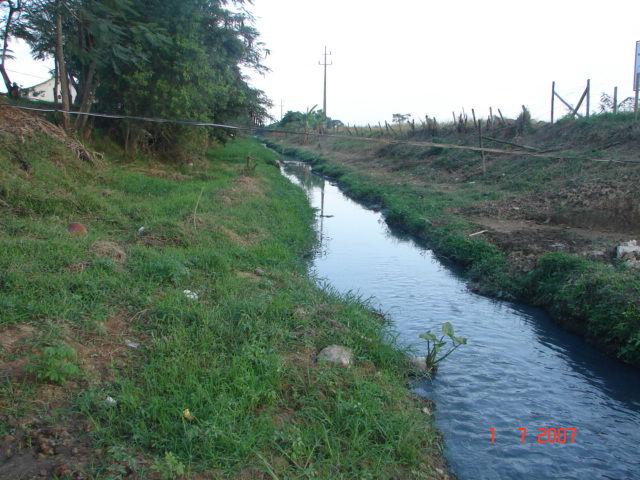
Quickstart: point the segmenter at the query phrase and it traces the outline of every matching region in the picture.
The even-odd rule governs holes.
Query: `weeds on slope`
[[[387,324],[360,303],[319,289],[308,280],[304,257],[314,242],[311,226],[312,212],[303,193],[282,178],[274,165],[274,154],[253,141],[239,140],[210,151],[207,161],[195,166],[168,166],[149,159],[125,160],[114,149],[103,167],[92,169],[73,159],[56,143],[45,138],[24,147],[33,171],[23,171],[6,152],[0,152],[0,197],[3,201],[0,235],[0,335],[14,340],[3,343],[0,358],[2,369],[0,429],[20,448],[43,453],[42,462],[34,467],[60,473],[87,472],[96,478],[174,478],[201,475],[218,478],[433,478],[442,466],[440,440],[432,422],[406,390],[406,353],[388,342]],[[341,344],[354,350],[355,366],[346,369],[314,363],[315,354],[328,344]],[[40,361],[60,350],[61,360],[78,368],[69,375],[31,375],[27,366],[34,361],[37,371],[49,372]],[[64,429],[83,441],[67,454],[60,436],[45,433]],[[71,236],[65,226],[80,221],[89,232],[84,236]],[[242,174],[247,154],[255,161],[255,171]],[[38,447],[37,438],[53,448]]]

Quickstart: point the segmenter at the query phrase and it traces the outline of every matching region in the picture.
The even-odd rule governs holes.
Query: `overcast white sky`
[[[537,118],[549,119],[551,81],[555,79],[560,95],[575,104],[588,78],[592,81],[592,109],[597,109],[601,91],[613,92],[613,87],[618,85],[621,97],[631,96],[636,40],[640,40],[640,1],[548,0],[438,0],[322,0],[255,0],[257,27],[271,52],[267,62],[272,72],[254,82],[278,104],[271,112],[279,119],[281,98],[286,109],[302,110],[315,104],[322,105],[322,67],[318,66],[325,43],[333,53],[328,82],[328,115],[346,122],[362,124],[390,120],[393,113],[409,113],[422,117],[426,114],[448,121],[452,110],[471,109],[486,115],[489,107],[500,108],[505,115],[515,115],[524,103]]]
[[[255,76],[254,84],[265,91],[275,104],[272,114],[279,119],[281,98],[286,110],[303,110],[316,104],[322,106],[322,68],[318,65],[325,43],[333,53],[328,82],[328,115],[346,122],[362,124],[390,120],[393,113],[408,113],[422,117],[426,114],[448,121],[452,110],[475,108],[477,113],[487,116],[489,106],[500,108],[505,115],[515,115],[524,103],[537,118],[548,119],[551,81],[556,79],[558,92],[571,103],[577,102],[588,77],[592,82],[592,109],[597,110],[601,91],[612,94],[614,85],[619,87],[621,98],[632,95],[635,41],[640,39],[640,2],[629,0],[594,1],[590,0],[485,0],[481,2],[468,0],[429,1],[425,0],[255,0],[253,11],[263,40],[272,53],[265,62],[272,70],[263,77]],[[18,60],[7,63],[9,70],[29,75],[14,74],[16,81],[26,87],[47,78],[50,66],[31,61],[27,48],[13,45]]]

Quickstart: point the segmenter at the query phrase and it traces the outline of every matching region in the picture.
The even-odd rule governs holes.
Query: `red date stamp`
[[[562,427],[558,428],[550,427],[543,427],[536,429],[538,430],[537,439],[537,444],[560,444],[575,443],[577,428],[573,427],[567,428]],[[527,438],[528,430],[526,427],[520,427],[516,429],[520,432],[520,443],[525,444]],[[491,440],[491,445],[495,444],[496,440],[496,429],[493,427],[490,428]]]

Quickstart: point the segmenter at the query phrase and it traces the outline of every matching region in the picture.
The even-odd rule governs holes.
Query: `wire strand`
[[[154,123],[209,127],[248,132],[265,131],[269,133],[279,133],[291,135],[331,138],[353,139],[365,142],[381,143],[391,145],[399,144],[422,147],[429,147],[490,153],[504,155],[517,155],[558,160],[578,160],[605,163],[634,164],[640,164],[640,160],[614,159],[605,159],[538,152],[534,152],[523,150],[509,150],[422,141],[397,140],[389,139],[314,132],[303,132],[255,126],[241,126],[191,120],[182,120],[103,113],[67,111],[56,108],[38,108],[15,105],[1,104],[2,107],[48,113],[57,113],[123,120],[133,120]]]

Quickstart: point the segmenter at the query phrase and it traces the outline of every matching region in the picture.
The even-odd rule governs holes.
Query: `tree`
[[[261,61],[268,52],[258,40],[258,33],[252,25],[253,19],[244,7],[244,0],[184,0],[176,3],[158,0],[37,0],[30,8],[21,34],[30,44],[36,57],[56,56],[61,79],[67,77],[77,92],[74,107],[84,114],[94,107],[106,112],[136,116],[185,119],[202,121],[260,123],[267,117],[268,100],[263,92],[251,87],[243,74],[243,68],[264,72]],[[186,142],[202,143],[202,133],[195,135],[193,127],[177,127],[173,125],[123,122],[120,132],[123,142],[134,150],[142,146],[168,152]],[[57,12],[62,12],[63,55],[56,55],[56,37]],[[81,131],[88,127],[87,115],[78,115],[74,128]],[[56,9],[58,1],[64,8]]]
[[[392,116],[392,122],[397,124],[401,124],[405,123],[411,118],[411,114],[406,114],[394,113]]]
[[[70,124],[69,114],[70,108],[70,101],[69,78],[67,75],[66,63],[64,53],[63,43],[62,18],[62,2],[57,0],[55,5],[56,9],[55,16],[56,20],[55,29],[56,38],[55,43],[55,54],[57,69],[59,76],[59,83],[61,90],[63,109],[63,125],[65,130],[69,130]]]
[[[4,1],[0,1],[0,20],[4,22],[3,37],[3,44],[0,61],[0,71],[8,93],[12,91],[12,83],[5,67],[5,62],[10,56],[10,52],[8,48],[9,39],[13,35],[15,28],[15,22],[16,18],[21,12],[23,8],[23,4],[22,0],[8,0]]]

